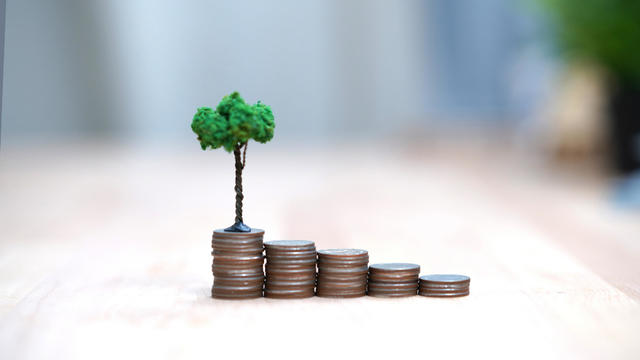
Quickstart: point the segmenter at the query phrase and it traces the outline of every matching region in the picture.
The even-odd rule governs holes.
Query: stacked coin
[[[318,277],[316,295],[323,297],[336,297],[343,298],[364,296],[366,293],[366,287],[369,256],[367,250],[353,249],[328,249],[328,250],[318,250]]]
[[[451,297],[464,296],[469,294],[470,277],[469,276],[448,274],[436,274],[432,275],[428,275],[420,277],[419,286],[419,295],[434,297]]]
[[[302,240],[283,240],[279,241],[270,241],[265,243],[266,257],[266,268],[265,297],[285,299],[305,298],[314,296],[314,291],[316,280],[316,250],[314,242]]]
[[[369,267],[368,295],[379,297],[397,297],[412,296],[417,294],[418,286],[418,279],[420,270],[420,266],[415,264],[401,263],[387,263],[383,264],[374,264]]]
[[[263,251],[263,239],[264,231],[259,229],[253,229],[249,232],[228,232],[224,230],[215,230],[212,237],[213,259],[212,269],[214,277],[212,292],[213,298],[236,299],[258,298],[262,296],[264,277],[263,266],[264,262]]]

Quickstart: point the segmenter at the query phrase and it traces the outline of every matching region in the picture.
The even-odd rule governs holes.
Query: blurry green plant
[[[208,107],[199,107],[193,118],[191,128],[195,132],[203,150],[223,148],[228,152],[234,152],[236,176],[235,186],[236,196],[236,215],[234,225],[224,230],[239,232],[247,232],[251,230],[248,226],[243,223],[242,204],[243,200],[242,185],[242,174],[246,161],[246,152],[248,141],[251,139],[264,144],[273,138],[275,125],[273,114],[270,107],[259,102],[253,105],[246,104],[238,92],[233,92],[222,99],[215,110]]]
[[[622,81],[640,82],[640,1],[636,0],[540,0],[550,12],[551,18],[555,24],[561,44],[569,56],[587,58],[593,60],[606,68]]]

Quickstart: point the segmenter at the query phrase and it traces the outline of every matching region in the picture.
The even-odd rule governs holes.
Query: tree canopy
[[[202,107],[198,109],[192,120],[191,127],[196,134],[203,150],[208,148],[215,149],[222,147],[228,152],[232,152],[235,147],[245,143],[250,139],[263,143],[270,141],[274,134],[275,123],[273,114],[270,107],[258,101],[255,105],[247,104],[238,92],[233,92],[222,99],[215,110],[209,107]]]

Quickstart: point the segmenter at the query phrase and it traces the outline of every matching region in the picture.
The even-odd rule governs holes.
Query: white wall
[[[425,10],[420,1],[294,1],[185,1],[103,0],[83,1],[9,0],[7,4],[6,57],[2,137],[6,142],[30,137],[60,137],[110,134],[136,140],[192,140],[189,124],[196,107],[204,105],[215,106],[224,94],[237,90],[249,101],[261,100],[272,106],[276,116],[278,137],[293,138],[300,136],[330,137],[380,133],[409,125],[423,115],[426,77],[424,18]]]

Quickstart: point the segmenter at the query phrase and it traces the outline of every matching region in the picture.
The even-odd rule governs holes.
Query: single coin
[[[221,277],[214,277],[214,285],[218,286],[230,286],[234,287],[241,286],[256,286],[264,283],[265,279],[259,277],[243,278]]]
[[[318,297],[335,298],[350,298],[363,297],[367,294],[363,291],[361,291],[346,293],[341,293],[329,292],[317,291],[316,294]]]
[[[374,276],[370,273],[368,279],[369,282],[380,283],[414,283],[418,284],[418,276],[412,276],[408,275],[406,276],[402,276],[384,277]]]
[[[297,275],[309,275],[316,274],[315,268],[308,267],[306,268],[287,268],[285,269],[275,268],[271,266],[267,267],[265,265],[265,272],[274,275],[278,276]]]
[[[213,235],[217,237],[238,238],[254,237],[263,236],[265,232],[261,229],[252,228],[251,231],[247,232],[234,232],[226,231],[223,229],[218,229],[213,232]]]
[[[469,290],[461,291],[455,291],[443,292],[423,291],[422,289],[417,293],[422,296],[433,297],[457,297],[466,296],[470,294]]]
[[[317,262],[318,266],[330,268],[352,268],[357,267],[368,266],[368,259],[361,260],[357,261],[326,261],[319,258]]]
[[[368,285],[370,289],[414,289],[417,291],[418,287],[418,283],[417,282],[411,283],[381,283],[369,282]]]
[[[302,251],[273,251],[267,248],[266,252],[266,256],[269,257],[288,257],[286,258],[293,257],[318,257],[316,256],[316,252],[314,249]]]
[[[275,241],[268,241],[264,243],[265,247],[268,249],[276,249],[295,250],[299,250],[311,248],[315,248],[315,244],[313,241],[301,240],[277,240]]]
[[[261,268],[251,269],[234,269],[232,270],[228,269],[224,269],[214,268],[212,272],[215,278],[216,276],[229,277],[234,277],[238,278],[243,277],[250,277],[263,276],[264,274]]]
[[[267,258],[267,263],[270,264],[275,264],[292,265],[301,264],[299,265],[305,264],[312,265],[316,264],[316,259],[314,258],[307,258],[283,259],[279,259]]]
[[[259,238],[250,238],[228,239],[221,239],[213,238],[211,244],[213,248],[227,248],[232,250],[236,249],[247,248],[261,248],[264,250],[263,240]]]
[[[418,274],[420,270],[420,266],[416,264],[406,263],[380,263],[376,264],[373,264],[368,267],[372,273],[374,272],[418,272]]]
[[[263,261],[265,257],[261,254],[253,254],[251,255],[216,255],[213,259],[214,261],[223,262],[242,262]]]
[[[262,254],[261,250],[257,248],[245,248],[239,249],[237,248],[232,250],[228,249],[224,249],[214,248],[211,253],[212,256],[242,256],[255,255]]]
[[[377,297],[404,297],[415,296],[418,294],[415,292],[392,292],[394,293],[388,292],[372,292],[370,291],[366,293],[368,296]]]
[[[315,279],[305,280],[293,280],[289,281],[285,280],[278,280],[270,279],[266,282],[270,285],[277,286],[310,286],[308,285],[314,286],[316,282],[315,283]]]
[[[212,297],[217,299],[234,300],[240,300],[247,299],[258,298],[262,297],[262,291],[258,291],[250,293],[242,294],[232,294],[220,293],[216,291],[215,287],[213,288],[212,289]]]
[[[420,276],[420,280],[427,283],[445,283],[449,284],[454,283],[461,283],[470,282],[470,278],[464,275],[450,274],[434,274],[430,275]]]
[[[367,267],[347,268],[318,266],[318,273],[322,275],[326,274],[327,275],[337,276],[340,275],[367,275]]]
[[[219,244],[223,246],[226,245],[246,246],[255,245],[259,244],[263,246],[263,237],[218,237],[214,235],[212,238],[212,244]]]
[[[299,290],[277,290],[265,289],[264,296],[268,298],[281,299],[296,299],[307,298],[315,296],[315,293],[313,289]]]
[[[350,249],[347,248],[343,249],[333,249],[317,250],[319,256],[330,257],[334,257],[343,258],[368,256],[368,252],[366,250],[358,249]]]

